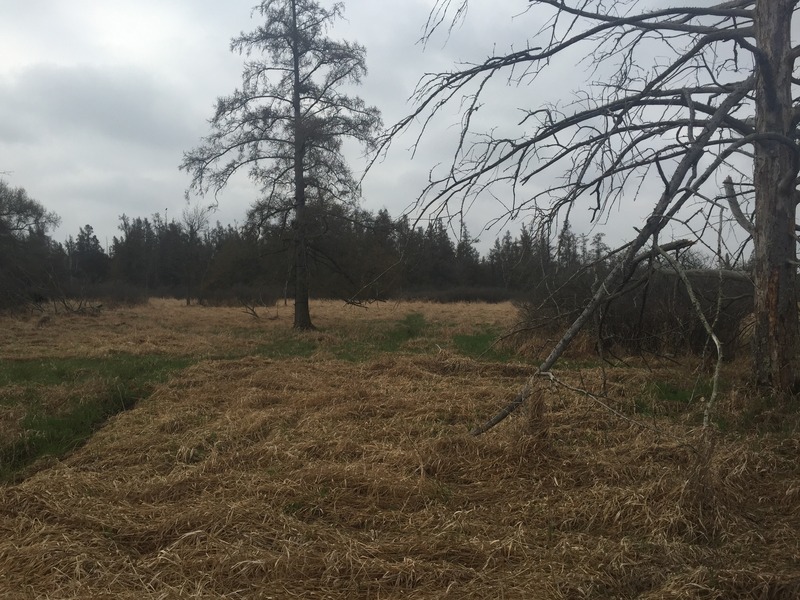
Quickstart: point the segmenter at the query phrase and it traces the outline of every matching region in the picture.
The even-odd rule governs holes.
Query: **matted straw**
[[[7,598],[599,598],[800,598],[800,442],[795,435],[714,435],[713,440],[680,420],[651,415],[648,428],[615,417],[589,398],[549,384],[542,385],[537,410],[515,416],[482,438],[469,437],[469,428],[505,403],[529,368],[484,362],[440,352],[432,356],[390,355],[359,364],[320,357],[275,360],[257,357],[202,361],[180,372],[132,410],[115,417],[79,451],[17,485],[0,488],[0,597]],[[643,371],[632,368],[614,371],[615,407],[635,416],[631,395],[643,391]],[[603,378],[597,369],[560,372],[561,377],[596,390]],[[542,419],[545,426],[532,428],[531,419]]]

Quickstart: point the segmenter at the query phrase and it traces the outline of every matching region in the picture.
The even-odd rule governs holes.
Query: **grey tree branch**
[[[718,393],[718,386],[723,354],[722,353],[722,344],[708,321],[696,296],[692,286],[686,274],[674,258],[668,255],[664,248],[656,246],[658,253],[671,265],[683,282],[692,305],[708,334],[714,342],[717,354],[717,358],[712,383],[712,390],[711,395],[705,406],[704,411],[703,428],[708,427],[711,412],[715,404]]]
[[[513,400],[494,416],[481,425],[474,427],[469,433],[475,437],[488,431],[508,417],[527,401],[535,385],[537,378],[543,376],[550,377],[549,372],[552,367],[557,361],[600,304],[613,293],[614,283],[624,271],[631,270],[644,261],[649,259],[658,254],[658,250],[651,250],[622,261],[612,270],[598,288],[590,302],[568,330],[564,334],[545,361],[540,365]],[[689,240],[680,240],[663,245],[665,251],[674,251],[692,246],[696,242]]]
[[[691,202],[709,197],[703,188],[721,168],[751,179],[758,229],[744,217],[729,184],[726,192],[736,219],[754,237],[757,340],[754,367],[757,383],[789,391],[794,384],[793,365],[797,353],[796,318],[796,237],[792,234],[798,199],[800,97],[794,68],[799,46],[792,44],[792,22],[798,15],[798,0],[731,0],[714,2],[712,6],[642,7],[626,0],[528,0],[529,11],[544,21],[540,29],[511,51],[453,70],[424,75],[412,96],[413,112],[386,132],[379,146],[381,155],[403,131],[419,127],[413,150],[434,118],[443,116],[449,105],[459,104],[462,117],[452,161],[431,169],[428,183],[411,207],[420,213],[449,211],[448,204],[470,205],[476,198],[499,197],[504,218],[514,218],[526,209],[539,220],[550,223],[588,198],[593,216],[604,215],[616,203],[637,198],[645,182],[663,186],[644,225],[563,338],[509,406],[474,432],[479,435],[513,412],[530,395],[534,378],[546,373],[600,303],[633,274],[634,260],[651,238],[656,249],[658,235],[669,223],[686,222],[705,213],[702,208],[687,219],[679,218]],[[521,122],[481,130],[481,121],[469,113],[488,97],[488,78],[507,72],[506,86],[531,85],[556,57],[580,46],[594,78],[572,98],[539,107],[523,102]],[[429,37],[453,10],[463,18],[469,0],[437,0],[425,33]],[[644,48],[664,54],[648,64],[640,60]],[[613,63],[618,71],[609,75],[603,68]],[[753,165],[752,174],[741,166],[745,161]],[[508,194],[495,193],[508,185]]]
[[[751,236],[754,234],[754,226],[750,220],[745,216],[738,201],[731,177],[729,175],[723,182],[726,198],[733,215],[738,224]]]

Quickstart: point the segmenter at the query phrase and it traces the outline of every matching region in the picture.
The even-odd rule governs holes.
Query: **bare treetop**
[[[754,380],[785,392],[796,387],[797,316],[795,219],[800,151],[798,147],[798,80],[793,75],[800,48],[792,43],[791,26],[799,0],[736,0],[718,3],[686,2],[684,6],[666,7],[628,0],[530,0],[519,18],[530,20],[534,34],[513,46],[504,39],[505,54],[494,51],[483,61],[424,76],[415,88],[413,112],[389,129],[380,146],[385,153],[401,132],[415,131],[417,148],[433,120],[443,118],[450,107],[458,108],[462,120],[450,162],[431,170],[429,182],[417,198],[416,211],[459,214],[481,197],[498,198],[497,218],[514,218],[524,212],[546,227],[559,215],[584,206],[596,218],[613,207],[638,198],[650,207],[647,219],[634,229],[616,268],[600,283],[592,300],[538,370],[546,373],[589,317],[613,291],[632,274],[643,246],[652,240],[653,253],[659,249],[658,236],[668,224],[678,221],[690,227],[694,218],[706,227],[724,179],[728,204],[753,207],[752,228],[746,228],[754,243],[755,317]],[[475,114],[496,96],[487,91],[497,86],[530,88],[514,130],[493,128]],[[580,67],[588,72],[588,80],[568,97],[552,103],[537,98],[537,83],[553,69],[565,70],[564,59],[583,55]],[[468,18],[468,0],[438,0],[430,13],[423,40]],[[751,223],[750,217],[738,210],[737,221]]]
[[[667,175],[695,146],[704,129],[714,124],[703,150],[705,170],[695,163],[690,176],[678,182],[678,188],[697,190],[721,167],[745,180],[742,164],[752,161],[752,144],[765,136],[792,144],[793,140],[776,133],[757,133],[754,121],[755,68],[759,54],[755,46],[754,0],[638,11],[638,2],[533,0],[522,17],[544,23],[523,49],[489,56],[484,61],[458,70],[424,76],[414,93],[415,110],[393,127],[384,140],[384,150],[398,134],[421,121],[423,130],[450,103],[463,103],[461,131],[450,168],[434,171],[417,208],[438,210],[453,199],[480,194],[498,183],[509,183],[512,199],[505,210],[512,217],[527,209],[551,218],[562,208],[571,208],[575,200],[586,196],[597,214],[634,192],[645,178],[655,176],[667,185]],[[591,79],[565,103],[519,106],[518,135],[498,137],[473,125],[473,118],[483,103],[491,103],[484,90],[496,78],[513,86],[534,85],[539,74],[552,65],[553,58],[572,48],[585,49]],[[427,40],[443,26],[466,16],[467,1],[440,0],[432,11],[424,34]],[[529,193],[524,186],[534,182],[541,185]]]

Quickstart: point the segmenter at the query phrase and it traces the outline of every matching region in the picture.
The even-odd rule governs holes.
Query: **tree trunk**
[[[295,293],[294,328],[302,330],[315,329],[310,317],[309,302],[309,278],[307,260],[306,238],[305,233],[306,211],[305,204],[297,204],[295,212],[296,217],[294,246],[295,250]]]
[[[755,143],[754,181],[756,202],[754,239],[755,247],[755,297],[754,374],[758,385],[770,386],[782,394],[792,389],[795,383],[794,364],[796,355],[798,320],[795,286],[796,275],[795,226],[795,180],[798,169],[796,147],[791,141],[792,108],[791,79],[793,68],[790,27],[795,0],[758,0],[756,7],[756,39],[761,55],[758,61],[756,97],[756,129],[761,136],[772,135]]]
[[[293,74],[294,150],[295,210],[294,239],[295,261],[295,295],[294,328],[301,330],[315,329],[310,317],[309,304],[309,279],[306,242],[307,220],[304,167],[305,153],[305,144],[300,91],[301,86],[297,27],[297,16],[295,0],[291,1],[293,33]]]

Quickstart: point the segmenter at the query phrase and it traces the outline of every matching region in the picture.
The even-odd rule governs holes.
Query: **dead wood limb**
[[[686,274],[679,264],[660,247],[655,247],[661,255],[672,267],[681,279],[684,284],[691,303],[708,334],[714,342],[717,354],[717,358],[712,383],[712,390],[711,395],[704,408],[703,428],[707,428],[709,423],[710,415],[715,403],[718,392],[718,384],[721,368],[723,355],[721,342],[708,321],[696,296],[690,281]]]
[[[681,269],[689,279],[708,278],[714,278],[729,281],[740,281],[752,284],[753,280],[749,273],[742,271],[737,271],[729,269]],[[657,268],[654,272],[668,274],[672,274],[672,269]]]
[[[256,304],[252,303],[244,302],[243,300],[242,305],[242,312],[249,315],[258,321],[260,319],[260,315],[257,313]]]
[[[550,376],[549,371],[600,305],[610,296],[614,294],[618,285],[625,282],[638,264],[659,254],[659,249],[654,248],[649,251],[638,254],[634,254],[650,236],[643,238],[641,233],[637,240],[638,246],[632,245],[626,257],[612,269],[598,287],[590,301],[573,323],[556,344],[550,354],[529,379],[512,401],[486,422],[473,428],[469,434],[476,436],[483,434],[501,422],[523,405],[530,395],[537,378],[543,375]],[[689,240],[679,240],[663,245],[660,249],[666,251],[674,251],[692,246],[696,242]]]
[[[738,201],[731,177],[729,176],[724,180],[723,184],[727,201],[734,217],[738,224],[751,236],[754,234],[754,225],[744,214]]]
[[[475,427],[470,431],[470,435],[477,436],[486,432],[504,420],[524,404],[529,397],[533,388],[535,378],[541,375],[541,371],[537,370],[535,374],[529,378],[527,382],[510,403],[509,403],[500,411],[484,423]]]
[[[645,223],[628,247],[619,263],[610,271],[580,315],[558,343],[537,372],[548,372],[570,343],[608,295],[614,291],[619,284],[628,280],[633,274],[636,264],[650,257],[657,249],[637,255],[647,242],[659,233],[689,198],[693,197],[699,187],[710,175],[713,169],[706,169],[702,177],[696,177],[697,166],[705,151],[705,147],[726,116],[742,101],[752,88],[756,79],[752,76],[733,89],[707,122],[702,133],[686,151],[669,180],[665,180],[665,189]],[[501,412],[504,416],[492,419],[483,426],[475,427],[473,435],[480,435],[504,419],[523,403],[527,397],[524,393]],[[671,243],[686,247],[691,246],[694,242],[686,240]],[[683,182],[691,172],[694,182],[685,188]],[[676,249],[668,244],[661,248],[666,251]]]

